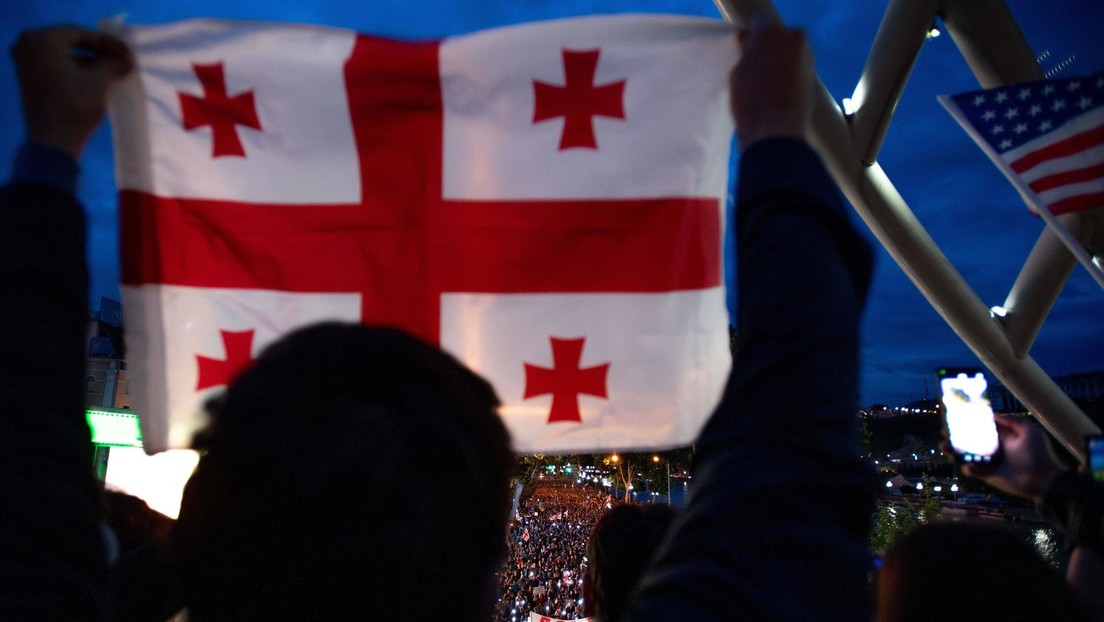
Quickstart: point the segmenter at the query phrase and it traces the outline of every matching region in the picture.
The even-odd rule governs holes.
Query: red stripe
[[[1093,166],[1065,171],[1040,178],[1029,184],[1030,188],[1037,193],[1066,185],[1096,180],[1104,178],[1104,162]]]
[[[1060,200],[1049,203],[1048,206],[1052,213],[1056,215],[1104,206],[1104,192],[1097,192],[1095,193],[1071,196]]]
[[[655,292],[709,288],[721,285],[721,219],[717,199],[698,198],[584,201],[442,201],[440,168],[443,130],[435,43],[406,44],[360,36],[344,70],[361,170],[362,204],[258,204],[227,201],[162,198],[135,191],[120,192],[124,284],[154,284],[311,292],[359,292],[363,297],[362,319],[366,322],[400,326],[434,343],[439,337],[440,294],[444,292],[518,293],[559,292]]]
[[[259,205],[219,201],[173,200],[127,191],[120,196],[124,231],[122,280],[126,285],[161,284],[228,288],[282,290],[296,292],[359,292],[362,296],[362,322],[401,327],[434,343],[438,338],[438,297],[426,288],[416,227],[394,222],[393,214],[361,205]]]
[[[1009,164],[1010,168],[1017,173],[1022,173],[1047,160],[1069,156],[1099,145],[1104,144],[1104,125],[1074,135],[1033,151]]]
[[[122,279],[128,285],[152,283],[229,288],[261,288],[327,292],[360,290],[349,285],[370,276],[362,271],[379,265],[381,273],[406,260],[400,239],[404,231],[388,215],[357,205],[264,205],[224,201],[161,198],[134,190],[120,193],[121,219],[124,224]],[[134,243],[151,239],[156,243]]]
[[[332,272],[350,272],[349,276],[358,280],[351,285],[364,293],[363,321],[399,326],[434,344],[439,339],[439,294],[428,289],[425,279],[425,253],[426,209],[441,198],[441,164],[443,121],[438,64],[439,42],[402,42],[359,35],[344,71],[361,173],[362,201],[373,216],[363,228],[355,222],[351,224],[366,246],[348,249],[341,261],[324,268]]]
[[[125,243],[122,280],[129,285],[157,283],[203,287],[280,289],[301,292],[361,291],[398,283],[391,297],[429,282],[434,295],[444,291],[520,293],[525,292],[649,292],[708,288],[721,284],[720,260],[721,226],[716,199],[679,199],[496,203],[444,202],[434,209],[433,223],[404,222],[360,205],[265,205],[218,201],[162,198],[128,190],[120,194],[125,240],[158,240],[157,245]]]
[[[653,292],[708,288],[721,285],[721,223],[717,199],[688,198],[644,200],[489,202],[445,202],[435,215],[431,241],[434,258],[443,262],[433,267],[441,291],[488,292]]]
[[[358,36],[344,73],[359,160],[363,205],[261,205],[224,201],[167,199],[129,191],[120,192],[124,284],[160,283],[209,287],[277,289],[298,292],[360,292],[364,296],[363,321],[400,326],[434,343],[438,338],[439,296],[429,290],[425,280],[425,225],[427,205],[440,200],[440,162],[442,125],[436,42],[408,43]]]

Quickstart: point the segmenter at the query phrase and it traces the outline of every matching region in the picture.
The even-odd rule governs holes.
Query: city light
[[[142,448],[131,447],[112,447],[105,478],[106,484],[142,499],[153,509],[172,518],[177,518],[184,487],[198,463],[199,454],[190,450],[171,450],[152,456],[147,455]]]

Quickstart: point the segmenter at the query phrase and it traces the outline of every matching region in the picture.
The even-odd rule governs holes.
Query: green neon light
[[[92,441],[94,445],[136,447],[142,447],[142,436],[137,415],[133,412],[110,409],[86,410],[87,421],[92,433]]]

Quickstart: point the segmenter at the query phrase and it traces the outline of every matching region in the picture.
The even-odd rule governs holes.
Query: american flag
[[[1104,205],[1104,72],[1092,75],[1019,84],[949,96],[941,96],[939,100],[1028,200],[1029,207],[1042,203],[1055,215]]]

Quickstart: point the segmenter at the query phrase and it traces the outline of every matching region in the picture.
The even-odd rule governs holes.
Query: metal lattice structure
[[[889,0],[853,98],[850,114],[846,115],[821,83],[814,106],[810,140],[839,187],[885,249],[959,337],[1009,390],[1073,453],[1084,460],[1083,436],[1101,431],[1028,354],[1037,334],[1077,261],[1052,227],[1045,227],[1004,303],[1004,317],[995,316],[940,250],[876,161],[896,106],[934,19],[939,17],[983,89],[1045,78],[1042,71],[1003,0]],[[1104,246],[1104,207],[1057,216],[1057,222],[1099,259]],[[714,0],[725,19],[740,26],[758,15],[779,19],[771,0]]]

